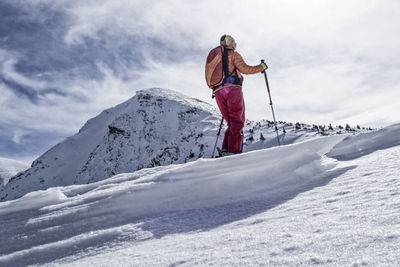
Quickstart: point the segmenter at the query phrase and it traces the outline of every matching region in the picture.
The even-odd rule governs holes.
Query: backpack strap
[[[226,80],[230,78],[231,80],[233,77],[233,81],[229,82],[235,84],[242,85],[242,79],[238,74],[238,72],[236,66],[234,66],[234,70],[230,73],[229,72],[228,65],[229,61],[228,54],[228,50],[231,50],[224,47],[223,54],[223,70],[225,78],[222,84],[222,86],[224,85]]]
[[[229,76],[228,69],[228,52],[226,51],[228,51],[225,47],[223,50],[223,70],[226,78],[227,77]]]
[[[224,49],[223,54],[223,72],[224,70],[225,77],[234,76],[238,76],[237,74],[237,70],[236,66],[234,66],[234,70],[230,73],[229,74],[228,62],[229,64],[228,51],[230,49]]]

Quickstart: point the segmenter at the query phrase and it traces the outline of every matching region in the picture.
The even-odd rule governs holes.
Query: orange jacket
[[[228,55],[228,73],[231,73],[230,74],[234,71],[235,67],[239,71],[238,75],[241,76],[240,73],[245,74],[253,74],[258,73],[263,71],[264,69],[262,65],[251,66],[247,65],[240,54],[236,51],[229,47],[226,47]]]
[[[240,54],[232,48],[230,47],[224,47],[227,51],[228,55],[228,73],[232,75],[236,67],[236,71],[237,75],[242,81],[244,77],[240,74],[253,74],[258,73],[263,71],[264,69],[262,65],[251,66],[247,65]],[[220,90],[223,86],[220,86],[214,90],[213,93],[215,93]]]

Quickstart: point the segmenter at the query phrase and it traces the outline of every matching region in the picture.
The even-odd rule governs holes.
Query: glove
[[[263,72],[269,67],[265,64],[267,63],[262,62],[260,65],[263,67],[263,71],[261,72]]]

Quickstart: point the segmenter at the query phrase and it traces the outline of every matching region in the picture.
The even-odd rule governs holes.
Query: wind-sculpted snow
[[[346,138],[340,143],[335,146],[327,155],[333,158],[341,160],[349,160],[357,158],[368,154],[378,150],[384,149],[395,146],[400,145],[400,124],[396,124],[379,130],[375,132],[366,133],[354,136],[350,136]]]
[[[0,263],[8,265],[35,264],[75,253],[81,249],[119,238],[126,224],[135,223],[135,236],[130,238],[139,239],[165,235],[171,231],[190,231],[205,227],[213,227],[226,221],[225,217],[211,221],[207,224],[196,222],[198,213],[205,209],[234,209],[236,204],[258,201],[275,205],[304,191],[326,183],[341,171],[337,170],[331,171],[336,164],[323,158],[323,154],[343,137],[334,136],[315,140],[294,145],[266,150],[262,150],[220,159],[201,159],[191,163],[146,169],[129,174],[121,174],[105,180],[90,184],[61,187],[30,193],[16,200],[0,203],[1,224],[11,226],[0,230],[2,238],[14,240],[13,246],[3,244],[0,248]],[[170,225],[157,225],[151,235],[141,233],[152,223],[154,217],[183,211],[197,214],[190,225],[179,229],[169,229]],[[246,217],[258,210],[249,207],[248,214],[238,215]],[[23,237],[19,235],[21,231],[25,233]],[[98,236],[89,236],[88,232]],[[15,220],[20,222],[11,224]]]
[[[67,197],[63,194],[59,188],[50,188],[46,190],[41,190],[29,193],[18,199],[5,202],[1,205],[1,209],[3,213],[12,212],[18,212],[28,210],[36,210],[46,206],[53,205],[56,203],[63,202]]]
[[[325,156],[335,145],[340,144],[345,136],[328,136],[290,145],[260,150],[218,159],[203,159],[183,164],[146,168],[130,173],[125,173],[94,183],[53,188],[28,194],[19,199],[0,203],[0,224],[7,227],[0,227],[0,236],[5,240],[13,241],[0,243],[0,266],[44,265],[53,266],[68,264],[74,266],[123,265],[148,266],[160,265],[165,266],[181,264],[190,266],[198,264],[228,266],[236,264],[251,265],[274,265],[297,266],[302,264],[355,265],[394,265],[398,260],[398,251],[400,244],[399,220],[398,161],[399,147],[380,151],[353,161],[341,162]]]

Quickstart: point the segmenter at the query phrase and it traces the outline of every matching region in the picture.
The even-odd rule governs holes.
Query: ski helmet
[[[233,37],[229,35],[223,34],[225,35],[221,36],[220,43],[222,46],[229,46],[235,49],[236,49],[236,43]]]

